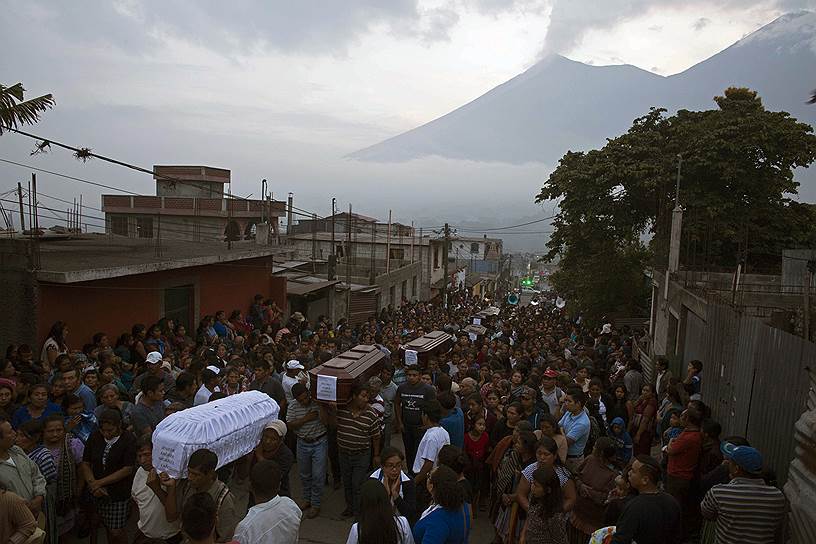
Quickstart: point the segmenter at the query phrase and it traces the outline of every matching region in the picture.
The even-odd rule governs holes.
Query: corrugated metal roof
[[[291,281],[287,282],[287,295],[292,295],[299,296],[314,292],[322,289],[327,288],[339,283],[339,280],[320,280],[316,282],[302,282]]]

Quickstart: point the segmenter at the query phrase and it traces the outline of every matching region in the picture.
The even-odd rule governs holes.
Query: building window
[[[399,260],[403,260],[404,258],[404,249],[402,248],[391,248],[389,252],[389,257],[390,259]]]
[[[128,217],[124,215],[111,215],[110,219],[110,223],[111,233],[115,235],[128,236]]]
[[[433,259],[433,268],[435,269],[439,268],[439,246],[435,246],[434,250]]]
[[[412,278],[412,282],[411,295],[414,298],[418,299],[417,286],[417,277],[415,274]]]
[[[139,238],[153,238],[153,217],[137,217],[137,232]]]
[[[407,280],[403,280],[401,286],[401,301],[403,300],[407,300],[407,294],[408,296],[407,289]]]
[[[395,298],[396,296],[395,291],[395,287],[393,284],[389,289],[389,302],[392,304],[396,305],[396,301]]]
[[[342,244],[337,244],[335,250],[336,255],[339,259],[340,258],[344,257],[345,254],[344,249],[344,245]]]
[[[478,254],[479,252],[479,243],[477,242],[473,242],[472,244],[471,242],[470,252],[473,254]]]

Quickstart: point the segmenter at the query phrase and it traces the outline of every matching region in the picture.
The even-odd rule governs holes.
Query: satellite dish
[[[565,308],[566,304],[566,300],[562,299],[561,297],[557,297],[555,304],[557,308],[561,309]]]

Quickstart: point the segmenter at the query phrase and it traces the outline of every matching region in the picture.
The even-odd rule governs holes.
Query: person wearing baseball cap
[[[276,419],[267,422],[262,433],[260,441],[256,447],[255,452],[245,457],[250,460],[249,466],[243,466],[241,472],[250,470],[257,462],[265,460],[275,461],[281,468],[280,496],[290,497],[289,473],[294,461],[294,455],[284,442],[288,427],[284,421]]]
[[[286,398],[287,404],[291,404],[293,402],[294,398],[292,394],[292,386],[296,383],[301,383],[308,388],[309,384],[308,377],[304,371],[305,367],[297,359],[291,359],[285,365],[285,373],[282,377],[281,381]]]
[[[782,491],[765,483],[761,475],[763,468],[763,459],[761,453],[753,447],[725,442],[720,447],[731,479],[729,483],[716,485],[707,492],[701,503],[701,512],[704,518],[716,521],[716,543],[769,543],[778,541],[787,509],[787,503]]]
[[[565,395],[564,391],[556,386],[556,380],[559,376],[559,372],[549,367],[543,374],[540,388],[543,401],[548,405],[550,413],[555,417],[560,419],[561,414],[560,407]]]

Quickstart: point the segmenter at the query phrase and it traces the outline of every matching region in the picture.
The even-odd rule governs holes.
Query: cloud
[[[702,18],[697,19],[692,26],[695,31],[699,31],[703,29],[711,23],[711,19],[704,17],[700,17]]]
[[[10,10],[31,22],[46,26],[53,32],[76,42],[110,46],[131,52],[152,52],[160,48],[166,38],[180,39],[227,55],[246,54],[259,50],[319,54],[341,54],[363,34],[383,26],[402,34],[414,34],[428,40],[445,40],[447,32],[458,20],[454,13],[437,10],[423,10],[418,0],[346,0],[342,1],[300,0],[292,2],[270,2],[262,0],[244,0],[233,2],[218,0],[164,0],[157,2],[142,0],[55,2],[32,0]]]
[[[605,2],[598,2],[594,0],[553,0],[550,26],[546,36],[543,53],[566,53],[581,43],[586,33],[592,30],[606,30],[626,21],[661,8],[667,9],[690,8],[702,5],[710,5],[709,0],[688,0],[681,6],[674,0],[609,0]],[[758,7],[778,10],[782,12],[800,9],[816,9],[816,0],[724,0],[718,3],[718,8],[725,10],[732,9],[747,9]]]

